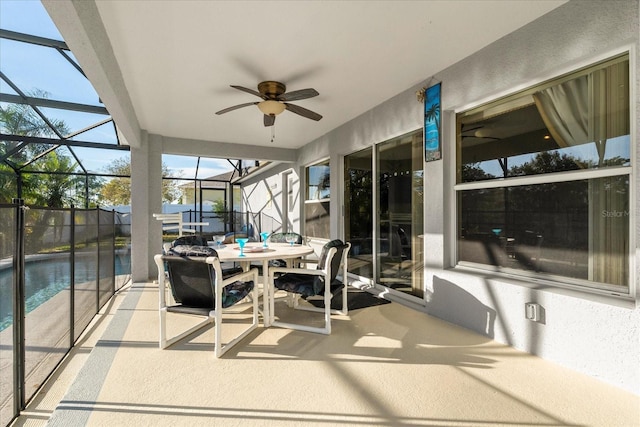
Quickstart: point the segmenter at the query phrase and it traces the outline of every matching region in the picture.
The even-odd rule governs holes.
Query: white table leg
[[[271,312],[272,299],[273,295],[272,286],[270,282],[269,266],[269,262],[266,258],[263,262],[263,327],[269,327],[273,319],[272,319],[270,314]]]

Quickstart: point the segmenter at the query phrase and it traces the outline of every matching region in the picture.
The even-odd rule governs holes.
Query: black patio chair
[[[341,314],[345,315],[348,313],[347,294],[347,258],[351,245],[338,239],[327,242],[323,247],[316,269],[274,267],[270,269],[270,278],[276,289],[285,291],[289,294],[291,307],[297,309],[320,312],[324,313],[324,327],[314,327],[305,325],[288,323],[276,321],[271,322],[272,325],[305,331],[326,334],[331,334],[331,314]],[[323,308],[298,304],[298,297],[306,300],[322,298],[324,302]],[[342,298],[342,310],[331,310],[331,299],[339,293]],[[342,265],[342,281],[337,279],[337,275]],[[271,303],[271,316],[275,313],[275,309],[272,298]]]
[[[158,271],[160,332],[159,348],[165,348],[213,322],[215,330],[215,356],[219,358],[258,326],[258,301],[257,288],[258,274],[256,268],[224,278],[216,250],[205,246],[177,246],[171,249],[171,254],[154,256]],[[245,299],[252,307],[252,323],[223,346],[221,339],[224,312]],[[187,330],[171,338],[167,337],[167,329],[166,325],[168,312],[188,315],[205,317],[205,319]],[[166,285],[170,286],[175,304],[167,305]]]
[[[294,244],[303,244],[303,238],[300,234],[292,232],[285,233],[277,232],[270,235],[267,240],[270,243],[288,243],[287,238],[288,236],[292,236],[296,238]],[[285,267],[288,265],[286,261],[281,259],[278,259],[269,261],[269,267]]]
[[[165,254],[170,254],[179,255],[185,251],[197,251],[196,247],[209,248],[205,237],[197,235],[180,236],[169,244],[165,244],[163,248]],[[235,265],[230,265],[233,263],[226,263],[226,266],[223,266],[222,273],[224,278],[228,277],[241,272],[244,270],[239,266]],[[217,256],[217,252],[213,250],[214,255],[210,256]],[[181,248],[177,251],[173,249],[177,247]]]

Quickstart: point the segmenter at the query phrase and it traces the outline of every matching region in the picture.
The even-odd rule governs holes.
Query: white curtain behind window
[[[545,124],[560,147],[569,147],[587,143],[594,143],[598,153],[598,167],[606,166],[605,161],[606,142],[608,138],[629,134],[629,112],[628,59],[533,94],[536,106]],[[629,193],[628,180],[613,177],[589,180],[589,280],[628,287],[629,210]]]
[[[540,91],[533,94],[533,98],[540,115],[555,141],[562,147],[568,147],[586,143],[593,141],[592,130],[588,127],[594,122],[591,118],[594,112],[590,111],[589,92],[589,85],[590,75],[585,75],[566,82]]]

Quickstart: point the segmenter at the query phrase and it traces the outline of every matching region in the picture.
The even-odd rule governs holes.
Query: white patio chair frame
[[[313,276],[323,276],[325,285],[324,295],[307,297],[307,301],[312,300],[324,300],[324,307],[304,306],[299,304],[300,295],[292,292],[287,292],[287,305],[294,309],[324,313],[324,327],[314,327],[305,325],[276,321],[274,320],[275,310],[275,296],[272,297],[270,303],[271,325],[292,329],[329,335],[331,332],[331,314],[348,315],[348,303],[347,260],[351,245],[349,242],[346,242],[342,255],[339,269],[342,269],[342,280],[343,286],[341,291],[342,297],[342,310],[337,310],[331,309],[331,301],[334,295],[331,292],[331,263],[338,250],[333,247],[328,250],[327,257],[325,261],[325,265],[320,269],[281,267],[269,268],[269,282],[274,288],[274,294],[276,292],[274,281],[276,273],[288,273],[303,274]]]
[[[164,256],[159,254],[154,256],[158,271],[159,303],[159,327],[160,333],[159,348],[164,349],[189,335],[213,322],[215,339],[214,348],[215,357],[219,358],[258,327],[258,270],[254,268],[237,274],[226,279],[222,279],[222,270],[219,259],[215,257],[188,257],[195,262],[204,262],[211,265],[215,272],[214,294],[215,298],[215,308],[209,312],[206,319],[179,334],[169,338],[167,336],[167,304],[166,295],[168,289],[164,263],[165,258],[171,258],[171,256]],[[221,333],[223,322],[222,289],[227,285],[243,279],[248,280],[253,280],[254,286],[248,297],[252,306],[252,322],[249,326],[223,346],[221,339]],[[240,302],[233,305],[229,309],[244,303]],[[184,314],[195,316],[197,314]]]

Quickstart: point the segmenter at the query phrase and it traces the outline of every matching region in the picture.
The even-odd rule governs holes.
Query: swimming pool
[[[27,314],[62,291],[69,288],[71,277],[71,265],[69,256],[64,257],[25,259],[25,309]],[[0,269],[0,332],[13,323],[13,303],[12,299],[13,275],[13,268]],[[96,282],[96,264],[95,257],[80,257],[76,254],[75,271],[75,283]],[[120,255],[115,257],[115,275],[130,275],[130,256]],[[109,277],[104,272],[100,278]]]

